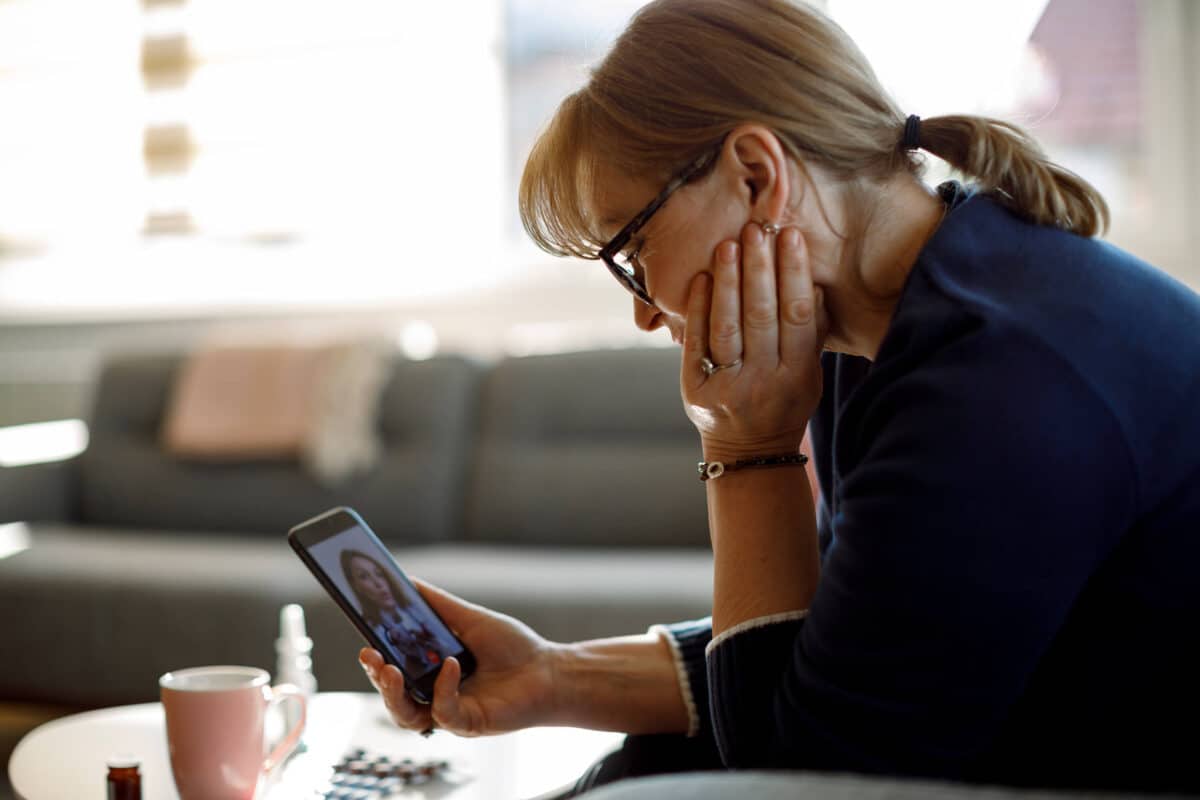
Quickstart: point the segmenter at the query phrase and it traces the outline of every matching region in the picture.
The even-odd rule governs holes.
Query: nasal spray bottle
[[[303,692],[310,703],[317,690],[317,683],[312,671],[312,639],[307,636],[303,608],[296,603],[283,606],[280,613],[280,635],[275,644],[277,660],[276,683],[291,683]],[[298,722],[298,711],[293,703],[284,702],[282,706],[286,717],[285,730],[289,730]],[[306,748],[303,738],[294,753],[303,752]]]

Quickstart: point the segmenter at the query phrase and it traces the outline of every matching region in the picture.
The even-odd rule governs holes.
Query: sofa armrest
[[[59,461],[11,467],[0,467],[0,523],[19,521],[69,521],[75,518],[77,469],[78,457]]]

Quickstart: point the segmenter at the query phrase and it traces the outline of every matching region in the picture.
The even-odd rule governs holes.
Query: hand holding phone
[[[516,619],[466,601],[434,586],[418,582],[419,589],[433,608],[460,634],[480,660],[473,680],[459,687],[454,661],[449,661],[435,686],[432,706],[415,703],[402,689],[403,677],[396,668],[386,665],[378,652],[367,649],[359,657],[372,683],[380,692],[396,725],[411,730],[422,731],[432,726],[436,717],[436,726],[461,735],[475,736],[502,733],[538,725],[565,724],[556,717],[555,692],[562,692],[564,685],[554,666],[563,648],[549,642]]]
[[[353,509],[338,507],[304,522],[289,531],[288,538],[293,549],[371,646],[404,675],[404,684],[414,699],[422,703],[431,703],[436,679],[446,659],[452,656],[460,666],[463,680],[475,671],[474,656],[423,598],[364,520]]]
[[[556,724],[556,692],[563,691],[554,666],[563,647],[549,642],[516,619],[466,601],[430,584],[403,579],[457,642],[439,653],[443,664],[427,675],[408,677],[401,659],[393,654],[358,611],[362,607],[344,575],[339,582],[341,551],[354,542],[363,543],[361,536],[337,537],[353,528],[366,532],[382,563],[395,563],[356,513],[340,507],[294,528],[288,536],[293,548],[371,645],[359,654],[368,677],[383,697],[392,719],[402,728],[421,732],[435,724],[456,734],[474,736],[501,733],[537,725]],[[470,681],[459,680],[474,673]],[[404,575],[396,565],[395,574]]]

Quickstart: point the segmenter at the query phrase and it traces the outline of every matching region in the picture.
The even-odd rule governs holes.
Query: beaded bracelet
[[[809,460],[807,455],[799,453],[785,453],[774,455],[753,457],[726,464],[720,461],[698,462],[699,479],[705,481],[719,477],[725,473],[748,468],[758,468],[782,466],[805,465]]]

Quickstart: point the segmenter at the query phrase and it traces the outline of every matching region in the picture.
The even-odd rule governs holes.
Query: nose
[[[634,297],[634,316],[637,327],[643,331],[650,332],[662,327],[665,323],[664,315],[654,306],[649,305]]]

